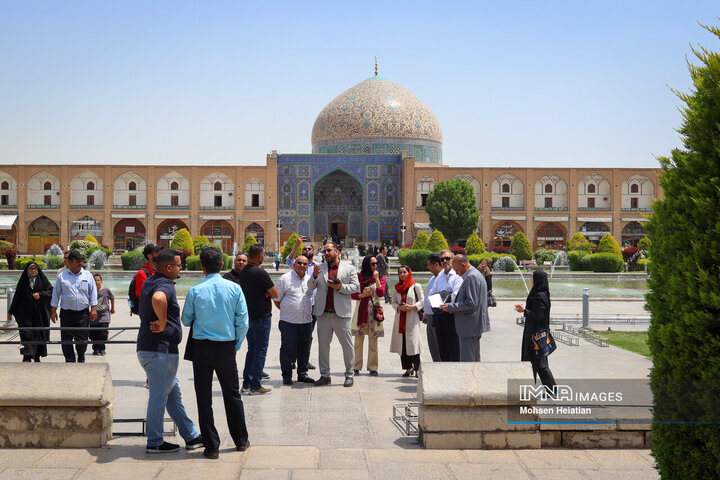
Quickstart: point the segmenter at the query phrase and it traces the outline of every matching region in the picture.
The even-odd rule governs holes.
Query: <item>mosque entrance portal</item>
[[[363,189],[361,183],[352,176],[344,171],[338,169],[331,172],[319,180],[314,187],[313,199],[314,217],[314,234],[319,236],[332,238],[336,242],[351,244],[363,240]]]

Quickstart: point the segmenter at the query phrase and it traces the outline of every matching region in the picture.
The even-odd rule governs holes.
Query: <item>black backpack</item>
[[[132,279],[129,286],[128,293],[131,316],[134,314],[139,316],[139,300],[136,294],[136,283],[137,273]],[[144,266],[140,268],[145,271],[148,278],[153,273]]]

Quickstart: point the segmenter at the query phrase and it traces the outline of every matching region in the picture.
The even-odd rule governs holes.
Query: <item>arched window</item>
[[[94,182],[90,181],[91,182],[88,182],[86,186],[86,190],[93,190],[95,189],[95,185]]]
[[[1,185],[0,184],[0,189],[4,190],[8,190],[9,188],[9,183],[7,181],[3,181]]]
[[[222,183],[218,181],[214,183],[214,190],[217,191],[221,191],[222,189]]]
[[[553,188],[552,184],[549,183],[544,186],[544,192],[550,194],[552,193],[553,189]]]
[[[593,194],[596,193],[596,186],[593,184],[589,184],[587,187],[587,191],[589,194]]]
[[[505,182],[502,186],[502,193],[510,193],[510,185],[506,183]]]
[[[132,181],[133,182],[130,182],[128,186],[128,190],[132,190],[133,191],[137,190],[137,186],[136,182]]]
[[[179,186],[177,182],[172,182],[170,186],[170,190],[179,190]]]
[[[633,183],[630,188],[630,192],[633,193],[637,193],[639,192],[639,188],[638,184],[634,183]]]
[[[45,190],[52,190],[52,186],[51,182],[47,181],[45,183],[44,181],[43,188]]]

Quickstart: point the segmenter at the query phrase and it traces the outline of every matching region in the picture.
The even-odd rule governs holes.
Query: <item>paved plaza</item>
[[[146,455],[143,437],[117,437],[104,449],[0,449],[0,479],[176,479],[181,476],[191,479],[331,479],[486,479],[658,479],[649,450],[523,450],[509,451],[457,450],[424,450],[416,438],[406,437],[391,423],[392,405],[416,400],[416,379],[402,378],[399,355],[389,353],[390,337],[380,338],[380,376],[372,377],[364,370],[351,389],[342,387],[342,355],[336,340],[331,347],[332,384],[323,388],[305,384],[282,386],[278,360],[280,336],[277,326],[277,309],[275,309],[266,370],[272,378],[264,384],[274,390],[266,396],[243,396],[251,445],[247,453],[236,452],[226,426],[219,384],[214,383],[215,419],[222,441],[219,461],[206,460],[200,450],[159,455]],[[652,363],[647,358],[614,347],[602,348],[584,341],[577,348],[560,345],[549,361],[556,378],[645,378]],[[109,345],[107,357],[87,356],[89,362],[109,362],[113,379],[115,418],[144,418],[147,396],[144,372],[138,363],[134,345]],[[482,360],[486,362],[519,360],[522,328],[516,324],[511,301],[500,301],[491,312],[491,332],[483,336],[481,343]],[[644,313],[642,301],[591,301],[591,313]],[[191,362],[181,361],[179,375],[186,408],[191,418],[197,419]],[[136,326],[139,319],[130,316],[124,299],[119,299],[112,326]],[[553,301],[553,313],[580,313],[580,301]],[[4,346],[0,351],[0,362],[20,362],[17,346]],[[46,362],[63,362],[59,346],[50,346]],[[310,360],[317,365],[317,345],[314,341]],[[387,308],[387,330],[392,326],[393,311]],[[237,356],[240,369],[244,363],[245,346]],[[127,332],[118,338],[133,339],[135,332]],[[421,361],[431,361],[426,348]],[[183,444],[181,437],[165,439]],[[1,300],[0,311],[5,311],[5,300]],[[533,374],[528,363],[528,379]],[[309,374],[317,379],[316,369]]]

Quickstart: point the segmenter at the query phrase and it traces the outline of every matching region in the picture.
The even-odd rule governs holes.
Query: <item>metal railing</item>
[[[17,205],[0,205],[0,209],[16,209],[17,207]]]
[[[265,207],[263,206],[247,206],[247,205],[243,208],[246,210],[265,210]]]
[[[227,205],[229,206],[199,206],[200,210],[233,210],[236,208],[232,205]]]
[[[417,402],[410,402],[408,403],[403,403],[393,404],[393,412],[391,420],[394,425],[406,436],[419,436],[419,431],[418,420],[419,422],[418,409],[420,404]]]
[[[490,211],[524,211],[526,207],[508,207],[496,206],[492,206]]]
[[[535,211],[568,211],[568,207],[535,207]]]
[[[140,210],[142,209],[146,209],[146,205],[120,205],[114,204],[112,209],[136,209]]]
[[[622,208],[621,211],[624,212],[633,212],[637,211],[642,212],[652,212],[653,210],[652,208],[646,207],[641,207],[643,208],[637,207],[639,208]]]
[[[156,207],[157,209],[170,210],[186,210],[190,208],[189,205],[157,205]]]
[[[27,204],[26,207],[28,209],[59,209],[61,205],[54,205],[34,204]]]
[[[102,204],[98,205],[94,204],[90,205],[82,204],[71,204],[69,209],[103,209],[103,205]]]
[[[140,326],[130,327],[29,327],[11,326],[10,325],[0,326],[0,333],[7,332],[18,332],[3,336],[11,337],[9,339],[0,341],[0,345],[61,345],[92,344],[137,344],[136,339],[130,340],[113,340],[118,336],[128,330],[139,330]],[[21,331],[45,331],[49,332],[56,331],[67,331],[71,332],[86,331],[92,331],[96,332],[101,330],[112,331],[118,331],[114,335],[106,340],[93,340],[77,337],[77,335],[71,333],[74,338],[70,340],[15,340]]]
[[[613,207],[578,207],[578,211],[611,211]]]

